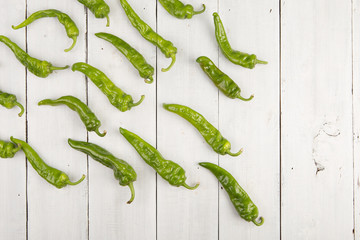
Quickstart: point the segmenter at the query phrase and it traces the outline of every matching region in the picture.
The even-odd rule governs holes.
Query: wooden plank
[[[171,15],[158,3],[158,32],[165,38],[172,41],[178,50],[176,63],[169,72],[164,73],[159,70],[170,63],[159,50],[158,53],[158,122],[157,126],[158,132],[158,148],[164,157],[180,164],[186,172],[188,186],[200,182],[198,189],[192,191],[181,187],[177,188],[170,185],[158,176],[157,204],[158,214],[158,240],[171,239],[175,240],[186,239],[218,239],[218,185],[215,178],[197,164],[202,161],[217,163],[219,158],[193,126],[185,120],[171,112],[167,112],[162,106],[163,103],[176,103],[188,106],[201,113],[211,122],[217,126],[218,120],[218,91],[208,80],[196,61],[197,57],[205,55],[217,62],[217,46],[210,29],[212,25],[212,13],[217,10],[217,1],[205,2],[207,9],[203,14],[195,16],[189,20],[180,20]],[[203,2],[185,1],[193,5],[195,9],[200,9]]]
[[[0,210],[1,214],[0,223],[0,239],[26,239],[26,160],[22,154],[17,154],[13,159],[0,159],[0,193]],[[0,50],[0,56],[2,56],[0,60],[0,91],[11,93],[16,95],[19,102],[26,108],[25,85],[25,69],[18,61],[8,47],[1,43]],[[15,32],[11,29],[11,25],[15,23],[17,19],[25,16],[25,1],[13,1],[11,9],[8,7],[9,3],[4,1],[0,1],[0,14],[7,17],[1,20],[0,29],[1,34],[7,36],[13,41],[21,46],[25,46],[25,32]],[[25,139],[25,129],[26,113],[20,119],[18,115],[20,109],[16,107],[10,110],[0,106],[0,126],[0,140],[9,141],[11,136]]]
[[[264,216],[265,222],[260,228],[241,219],[237,213],[224,190],[220,188],[219,197],[219,218],[220,230],[219,239],[231,239],[234,235],[241,239],[280,239],[280,218],[279,154],[279,27],[279,10],[278,1],[246,0],[248,1],[228,1],[220,3],[219,14],[225,27],[231,45],[235,49],[257,55],[258,59],[268,61],[269,65],[257,65],[251,70],[233,64],[220,52],[219,67],[232,78],[242,89],[242,96],[247,97],[254,93],[254,99],[248,102],[244,102],[238,99],[230,99],[220,93],[219,100],[219,129],[232,145],[232,152],[237,152],[240,148],[244,148],[243,154],[237,157],[225,156],[220,156],[220,166],[231,172],[259,208],[259,216]]]
[[[281,25],[282,41],[281,55],[282,103],[282,148],[282,239],[353,239],[353,193],[352,110],[351,21],[351,1],[329,0],[331,1],[282,1]]]
[[[58,107],[43,106],[39,107],[37,103],[41,100],[47,98],[53,99],[66,95],[73,95],[85,101],[85,78],[79,78],[69,70],[56,71],[45,79],[39,78],[29,72],[27,80],[28,108],[28,142],[48,164],[67,173],[72,181],[79,179],[83,174],[87,174],[86,156],[71,149],[67,143],[68,137],[86,140],[86,130],[76,113],[64,106]],[[51,239],[55,237],[59,239],[87,239],[87,180],[76,186],[68,186],[60,190],[49,184],[36,173],[29,163],[28,165],[28,239]],[[71,65],[73,61],[83,61],[85,57],[85,16],[83,6],[74,2],[62,1],[55,2],[51,1],[30,0],[28,4],[28,16],[38,10],[53,8],[67,13],[76,23],[80,30],[80,36],[74,49],[66,54],[63,50],[72,44],[72,40],[67,37],[64,28],[56,18],[39,19],[28,27],[28,46],[29,54],[37,58],[46,60],[57,66]],[[18,17],[16,22],[22,22],[24,17]],[[20,32],[26,31],[21,28]]]
[[[151,143],[155,143],[156,139],[156,84],[145,84],[143,79],[139,76],[137,71],[119,51],[109,43],[96,37],[95,33],[105,31],[122,38],[143,54],[147,61],[155,67],[156,63],[156,49],[151,44],[147,43],[131,25],[118,1],[107,1],[110,7],[110,28],[105,27],[106,21],[102,19],[96,19],[89,11],[89,63],[102,71],[119,87],[132,96],[135,102],[139,100],[142,93],[146,96],[144,102],[126,112],[121,112],[111,105],[108,100],[93,83],[89,80],[89,105],[97,112],[103,123],[103,128],[108,131],[107,137],[101,138],[91,133],[88,140],[103,146],[119,158],[123,159],[133,166],[139,177],[134,184],[136,195],[134,202],[129,205],[125,203],[130,199],[130,192],[128,187],[121,187],[111,171],[89,158],[90,184],[89,200],[90,214],[90,239],[122,239],[126,240],[141,239],[156,239],[156,179],[154,171],[147,166],[132,147],[119,132],[119,126],[123,127],[138,134]],[[128,1],[133,7],[150,25],[154,26],[156,21],[155,1],[142,2]]]

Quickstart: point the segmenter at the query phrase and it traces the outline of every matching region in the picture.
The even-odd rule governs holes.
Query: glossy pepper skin
[[[118,180],[121,186],[129,186],[131,193],[131,199],[126,203],[130,204],[135,198],[135,193],[133,183],[137,179],[137,175],[134,169],[125,161],[117,158],[112,154],[105,149],[95,144],[86,142],[79,141],[68,139],[68,143],[72,148],[82,152],[92,157],[93,159],[107,167],[113,169],[114,173],[114,177]]]
[[[60,23],[64,26],[68,37],[72,39],[73,43],[69,48],[64,50],[66,52],[70,51],[75,46],[77,39],[79,35],[79,30],[76,25],[74,21],[66,14],[58,10],[54,9],[49,9],[45,10],[41,10],[36,12],[32,14],[24,21],[18,25],[16,26],[13,25],[12,27],[14,30],[19,29],[25,27],[33,22],[38,19],[46,17],[56,17]]]
[[[137,103],[133,103],[133,100],[131,96],[125,93],[112,82],[104,73],[88,64],[79,62],[72,65],[72,71],[79,71],[86,75],[90,79],[108,98],[111,104],[118,109],[123,112],[130,110],[131,108],[139,105],[144,100],[145,96],[143,94],[140,99]]]
[[[177,49],[171,42],[166,40],[159,35],[147,24],[139,17],[126,0],[120,0],[120,2],[129,20],[135,29],[136,28],[139,32],[145,39],[153,44],[158,47],[165,56],[167,58],[171,58],[172,60],[171,64],[165,69],[160,69],[164,72],[169,71],[174,64],[176,60],[176,57]]]
[[[236,153],[230,153],[231,146],[230,142],[222,136],[220,132],[199,113],[190,108],[186,106],[175,104],[163,104],[164,108],[169,111],[175,113],[190,122],[200,133],[206,141],[213,149],[216,152],[222,155],[228,154],[231,156],[237,156],[242,153],[243,149]]]
[[[4,106],[5,108],[10,109],[16,106],[18,106],[20,109],[21,110],[19,114],[18,115],[20,118],[23,115],[24,111],[24,107],[18,102],[17,101],[17,97],[15,95],[7,93],[0,91],[0,105]]]
[[[60,67],[53,67],[51,63],[34,58],[30,56],[23,50],[17,45],[8,38],[6,36],[0,35],[0,42],[2,42],[10,48],[18,60],[26,67],[27,67],[30,72],[39,77],[44,78],[45,78],[55,70],[61,70],[66,69],[70,66]]]
[[[79,99],[73,96],[64,96],[55,100],[47,99],[45,99],[39,102],[38,105],[48,105],[52,106],[65,105],[69,107],[73,111],[77,112],[83,123],[85,124],[87,131],[94,131],[98,136],[103,137],[106,135],[106,130],[102,133],[98,132],[101,125],[101,123],[96,116],[91,110],[88,106]]]
[[[264,218],[260,217],[257,221],[258,215],[258,209],[256,205],[252,201],[248,195],[238,183],[234,177],[228,172],[224,169],[212,163],[206,162],[200,162],[199,165],[211,171],[219,181],[227,192],[231,201],[239,215],[244,219],[249,222],[253,222],[256,226],[260,226],[264,223]]]
[[[159,152],[152,146],[137,135],[123,128],[120,128],[120,132],[126,139],[135,149],[147,164],[153,168],[161,177],[167,181],[172,185],[177,187],[182,186],[188,189],[193,190],[197,188],[200,185],[198,184],[192,187],[188,186],[185,182],[186,181],[185,170],[180,166],[176,163],[172,161],[164,159],[160,152]]]
[[[246,53],[245,53],[235,50],[232,49],[226,35],[225,29],[219,16],[216,12],[213,13],[215,28],[215,35],[219,46],[226,58],[235,64],[239,65],[246,68],[252,69],[254,68],[256,64],[267,64],[267,62],[266,61],[262,61],[257,59],[256,55],[252,54],[251,55]]]
[[[109,42],[121,52],[131,63],[138,71],[140,76],[145,79],[146,84],[147,83],[152,83],[153,81],[154,69],[151,65],[147,63],[145,59],[137,50],[132,47],[126,42],[118,37],[108,33],[101,32],[95,34],[96,36]]]
[[[13,158],[15,155],[21,148],[20,146],[15,144],[11,142],[7,142],[2,140],[0,140],[0,158]]]
[[[67,175],[63,172],[50,166],[45,163],[31,146],[22,140],[11,137],[11,141],[20,146],[32,166],[42,178],[43,178],[48,182],[57,188],[62,188],[68,185],[76,185],[80,183],[85,179],[85,175],[84,175],[76,182],[71,182],[69,179],[68,175]]]
[[[109,27],[110,23],[110,21],[108,15],[110,12],[110,8],[106,3],[104,0],[78,0],[78,2],[79,2],[89,9],[95,16],[97,18],[107,18],[107,25],[105,26]]]
[[[194,11],[194,7],[192,5],[188,4],[184,5],[181,1],[177,0],[159,0],[159,1],[161,4],[165,9],[165,10],[173,16],[179,19],[190,19],[194,16],[192,15],[200,14],[204,12],[206,8],[206,7],[203,3],[203,9],[199,11]]]
[[[241,89],[239,87],[229,76],[224,73],[218,68],[216,66],[208,57],[202,56],[198,58],[197,58],[196,62],[200,64],[200,66],[202,69],[208,76],[216,86],[219,90],[220,90],[228,97],[233,99],[238,98],[244,101],[248,101],[252,99],[254,96],[252,95],[248,98],[243,98],[240,93],[241,93]]]

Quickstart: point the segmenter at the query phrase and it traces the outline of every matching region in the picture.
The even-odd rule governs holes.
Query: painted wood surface
[[[86,62],[102,71],[117,85],[137,101],[141,95],[146,95],[143,103],[127,112],[118,111],[92,82],[79,72],[73,72],[69,69],[55,72],[45,79],[38,78],[24,68],[4,45],[0,45],[0,90],[16,94],[27,110],[22,118],[17,117],[18,108],[8,110],[0,106],[0,139],[7,140],[12,136],[26,140],[48,164],[66,172],[74,182],[85,173],[87,179],[79,185],[56,189],[39,177],[21,152],[11,159],[0,159],[0,239],[129,239],[171,240],[196,239],[212,240],[251,239],[360,239],[360,163],[360,118],[359,35],[359,0],[298,1],[274,0],[214,1],[206,2],[206,12],[189,20],[179,20],[168,14],[159,2],[128,0],[136,12],[156,31],[178,48],[177,62],[169,72],[161,72],[170,62],[160,50],[142,38],[129,22],[118,0],[106,0],[111,9],[109,27],[105,27],[107,20],[98,18],[76,1],[14,0],[10,7],[8,1],[0,0],[0,34],[10,38],[34,57],[49,61],[57,66],[71,65],[76,62]],[[149,167],[119,132],[119,126],[132,131],[157,148],[165,158],[177,162],[186,170],[187,182],[190,186],[200,182],[199,188],[193,191],[180,187],[172,187]],[[265,218],[264,226],[258,227],[245,221],[238,216],[225,192],[211,173],[196,164],[205,161],[218,164],[233,174],[259,208],[260,215]],[[131,205],[125,203],[130,197],[129,188],[120,186],[112,171],[80,152],[71,149],[66,142],[68,138],[96,143],[132,165],[139,176],[135,184],[136,198]],[[215,153],[193,126],[180,117],[163,109],[162,103],[176,103],[186,105],[201,113],[231,142],[233,151],[244,148],[243,154],[238,157],[220,156]],[[256,54],[259,59],[268,61],[269,65],[257,65],[252,71],[230,63],[219,50],[215,39],[212,12],[219,12],[232,48]],[[194,60],[201,55],[209,57],[241,87],[243,96],[256,95],[250,103],[229,99],[216,89]],[[107,130],[107,134],[103,139],[92,132],[88,133],[76,113],[64,106],[54,107],[36,105],[41,99],[56,98],[64,95],[74,95],[88,104],[102,122],[101,130]],[[146,84],[123,55],[109,43],[94,36],[98,32],[108,32],[122,38],[143,54],[156,71],[154,84]],[[62,27],[55,18],[39,19],[27,28],[12,30],[11,25],[18,24],[35,11],[50,8],[60,9],[70,15],[80,28],[80,35],[74,49],[66,54],[63,50],[72,44]],[[196,9],[201,8],[202,2],[187,0]]]

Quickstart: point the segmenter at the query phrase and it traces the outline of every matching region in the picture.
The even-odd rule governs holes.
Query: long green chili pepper
[[[21,148],[19,145],[15,145],[15,144],[11,142],[7,142],[2,140],[0,140],[0,158],[13,158],[15,155]]]
[[[206,9],[206,7],[203,3],[203,9],[199,11],[194,11],[194,9],[192,5],[188,4],[184,5],[181,1],[177,0],[159,0],[159,1],[166,11],[175,17],[181,19],[189,19],[193,17],[193,15],[199,14],[203,13]]]
[[[234,177],[228,172],[224,169],[212,163],[206,162],[200,162],[199,165],[211,171],[219,181],[227,192],[231,201],[239,215],[244,219],[249,222],[253,222],[257,226],[261,226],[264,222],[264,218],[260,217],[257,221],[258,215],[258,209],[256,205],[252,201],[248,195],[238,183]]]
[[[17,97],[15,95],[7,93],[0,91],[0,105],[4,106],[5,108],[10,109],[16,106],[18,106],[20,109],[21,110],[19,114],[18,115],[20,118],[23,115],[24,111],[24,107],[18,102],[17,101]]]
[[[267,64],[267,62],[266,61],[262,61],[257,59],[256,55],[252,54],[251,55],[246,53],[245,53],[235,50],[232,49],[226,35],[225,29],[219,16],[216,12],[213,13],[215,28],[215,35],[219,46],[226,58],[227,58],[232,62],[243,67],[251,69],[255,67],[256,64]]]
[[[87,105],[77,98],[73,96],[64,96],[55,100],[47,99],[45,99],[39,102],[38,105],[48,105],[53,106],[64,105],[68,106],[71,110],[76,111],[80,117],[83,123],[85,124],[87,131],[93,131],[98,135],[103,138],[106,134],[106,130],[102,133],[98,132],[101,125],[101,123],[96,116]]]
[[[177,114],[185,119],[191,123],[200,133],[206,141],[213,149],[216,152],[222,155],[228,154],[231,156],[236,156],[240,155],[243,151],[241,148],[237,153],[230,153],[231,146],[230,142],[222,136],[220,132],[199,113],[190,108],[186,106],[175,104],[163,104],[164,108],[169,111]]]
[[[169,41],[168,41],[163,38],[158,34],[147,24],[139,17],[126,0],[120,0],[120,2],[129,20],[135,29],[136,28],[139,32],[145,39],[153,44],[158,47],[165,56],[167,58],[172,58],[172,62],[171,63],[166,69],[162,68],[161,70],[164,72],[169,71],[174,64],[176,60],[176,58],[177,48],[173,46],[173,44]]]
[[[107,167],[113,169],[114,173],[114,177],[119,180],[119,184],[122,186],[129,186],[131,193],[131,199],[126,203],[130,204],[134,200],[135,196],[135,191],[133,186],[133,182],[137,180],[137,175],[134,169],[125,161],[117,158],[112,154],[105,149],[97,145],[92,143],[84,142],[68,139],[68,143],[72,148],[82,152],[90,156],[95,160]]]
[[[188,189],[193,190],[199,186],[199,183],[192,187],[187,185],[185,182],[186,181],[185,170],[180,166],[176,163],[172,161],[164,159],[160,152],[159,152],[152,146],[137,135],[123,128],[120,128],[120,132],[135,149],[147,164],[153,168],[161,177],[167,181],[172,185],[177,187],[182,186]]]
[[[45,163],[31,146],[22,140],[11,137],[11,141],[20,146],[21,146],[21,148],[24,152],[28,160],[32,166],[42,178],[43,178],[48,182],[54,186],[58,188],[61,188],[66,186],[67,185],[76,185],[80,183],[85,179],[85,175],[82,176],[79,180],[75,182],[71,182],[69,179],[68,175],[67,175],[63,172],[50,166]]]
[[[89,9],[95,16],[97,18],[105,18],[106,16],[107,22],[106,26],[109,27],[110,23],[110,20],[108,15],[110,12],[110,8],[106,3],[104,0],[78,0],[78,2],[79,2]]]
[[[248,101],[252,99],[255,95],[252,95],[248,98],[243,98],[240,93],[241,93],[241,89],[239,87],[229,76],[224,73],[218,68],[216,66],[210,59],[204,56],[200,56],[202,57],[197,58],[196,62],[198,62],[203,70],[217,87],[219,89],[228,97],[233,99],[238,98],[244,101]]]
[[[30,72],[39,77],[45,78],[51,73],[55,70],[61,70],[66,69],[70,66],[60,67],[53,67],[51,63],[34,58],[30,56],[23,50],[17,45],[8,38],[6,36],[0,35],[0,42],[2,42],[10,48],[14,54],[17,59],[26,67],[27,67]]]
[[[64,26],[68,37],[72,39],[73,43],[69,48],[64,50],[66,52],[70,51],[75,46],[77,39],[79,35],[79,30],[76,25],[74,21],[66,14],[58,10],[54,9],[49,9],[45,10],[41,10],[36,12],[32,14],[24,21],[15,27],[13,24],[12,28],[16,30],[24,27],[30,24],[36,20],[41,18],[48,17],[57,17],[60,23]]]
[[[133,103],[133,100],[131,96],[125,93],[112,82],[104,73],[88,64],[79,62],[72,65],[72,71],[79,71],[86,75],[108,98],[111,104],[121,111],[124,112],[131,109],[131,108],[139,105],[144,100],[145,96],[143,94],[140,99],[137,103]]]
[[[132,47],[126,42],[118,37],[108,33],[101,32],[95,34],[96,36],[109,42],[121,52],[131,63],[138,71],[140,76],[145,79],[146,84],[147,83],[152,83],[153,81],[154,69],[151,65],[147,63],[145,59],[137,50]]]

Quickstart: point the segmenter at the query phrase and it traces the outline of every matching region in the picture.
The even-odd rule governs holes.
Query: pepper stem
[[[25,110],[24,111],[24,107],[19,103],[17,102],[13,103],[21,109],[21,111],[18,115],[20,118],[22,116]]]
[[[199,185],[199,183],[198,183],[194,186],[192,187],[188,185],[184,182],[182,185],[183,186],[188,189],[193,190],[195,190]]]
[[[153,78],[154,77],[150,76],[147,78],[150,80],[144,79],[145,83],[148,83],[149,84],[153,82]]]
[[[264,61],[256,59],[255,63],[258,64],[268,64],[268,62],[266,61]]]
[[[259,220],[253,219],[252,222],[257,226],[261,226],[264,222],[264,218],[262,217],[260,217]]]
[[[94,131],[98,136],[103,137],[107,134],[107,132],[105,129],[102,134],[101,132],[100,134],[99,129],[99,128],[95,129]]]
[[[65,65],[67,66],[61,67],[51,66],[50,69],[51,71],[58,70],[63,70],[69,68],[69,65]]]
[[[203,5],[203,9],[199,11],[194,11],[194,15],[203,13],[206,9],[206,8],[205,4],[201,4]]]
[[[140,105],[143,101],[145,97],[145,95],[141,95],[141,97],[139,101],[135,103],[132,103],[131,106],[132,107]]]
[[[243,148],[242,148],[236,153],[231,153],[229,149],[226,153],[230,155],[231,156],[235,156],[233,157],[238,156],[243,152]]]
[[[253,99],[254,95],[253,94],[248,98],[243,98],[243,97],[239,95],[240,96],[236,97],[244,101],[251,101],[249,100]]]
[[[174,54],[171,55],[172,60],[171,64],[166,68],[164,69],[163,67],[161,70],[162,72],[166,72],[169,71],[174,64],[176,60],[176,55]]]
[[[108,15],[106,16],[107,22],[106,27],[109,27],[110,25],[110,20]]]
[[[128,204],[132,203],[135,197],[135,191],[133,185],[133,183],[132,182],[127,185],[129,186],[131,193],[131,197],[129,201],[126,203]]]
[[[75,36],[76,37],[72,37],[73,42],[71,46],[67,49],[63,50],[66,52],[70,52],[68,51],[72,50],[75,45],[77,41],[77,37]]]
[[[85,179],[85,175],[83,174],[81,178],[77,181],[75,182],[71,182],[69,179],[66,183],[69,185],[76,185],[80,183]]]

